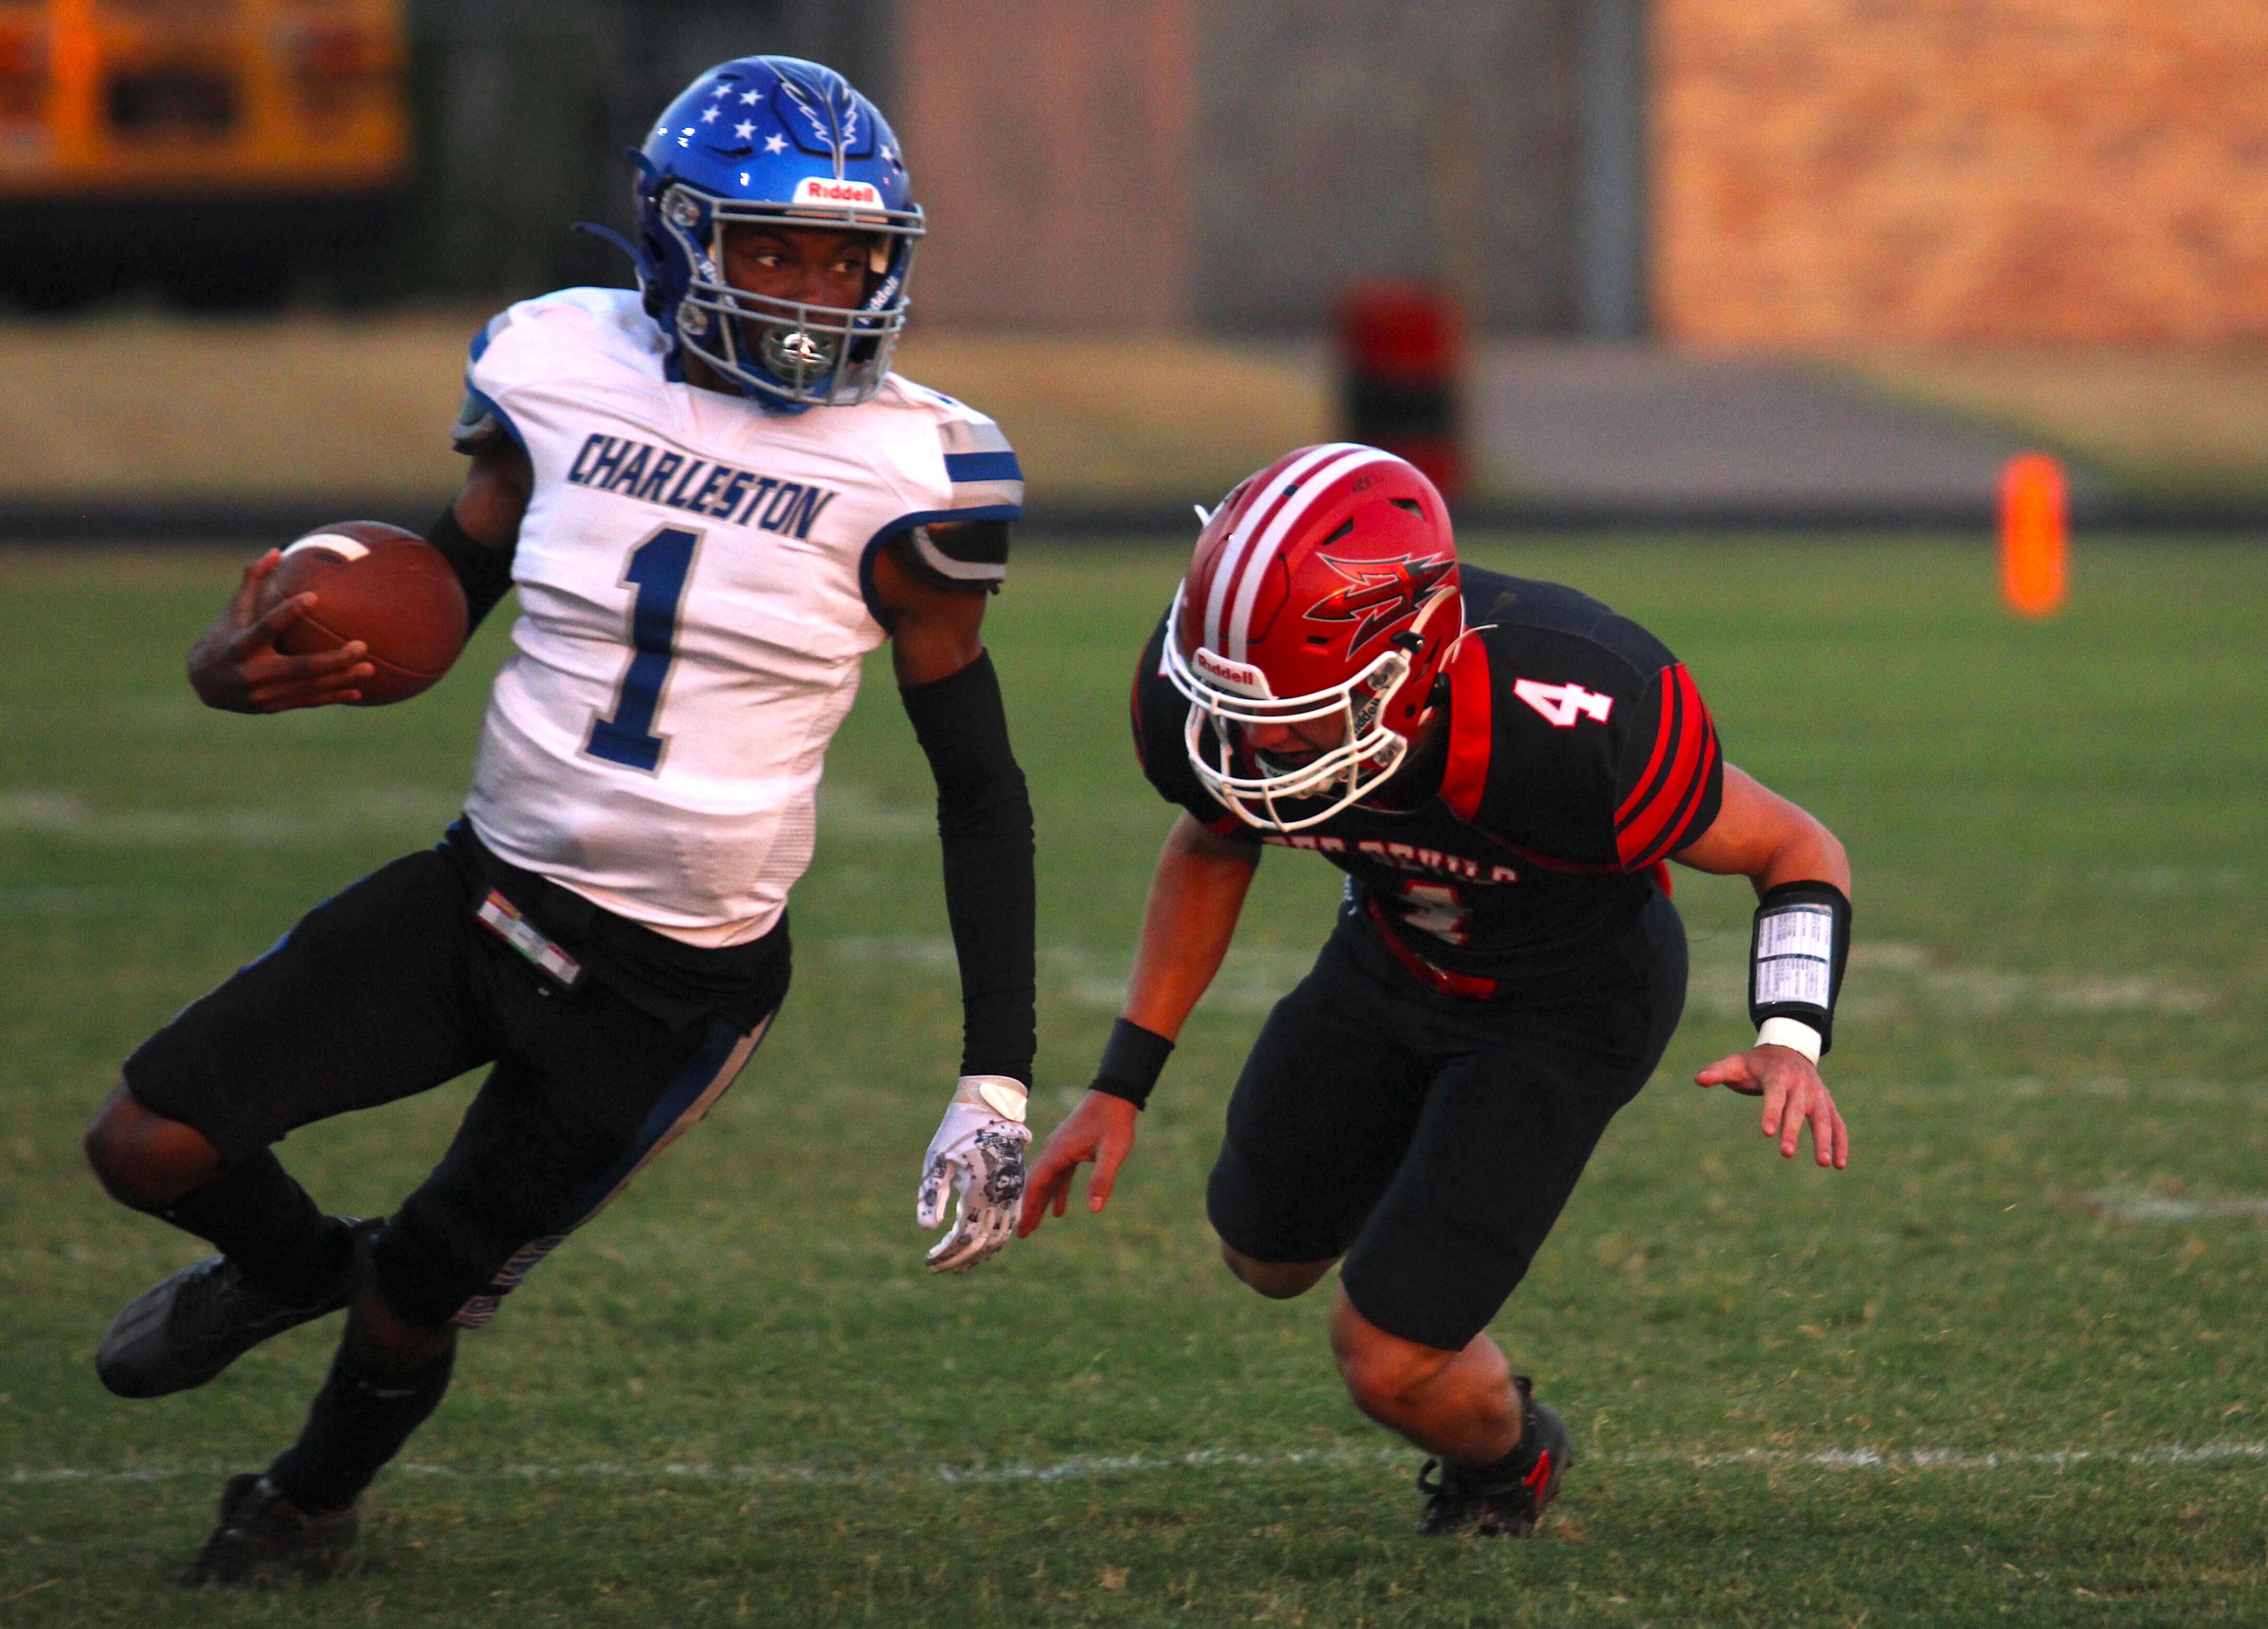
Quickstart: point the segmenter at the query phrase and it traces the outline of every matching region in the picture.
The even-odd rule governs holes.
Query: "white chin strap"
[[[1409,659],[1400,651],[1389,650],[1341,685],[1293,698],[1256,698],[1222,690],[1192,670],[1179,650],[1178,605],[1163,651],[1165,675],[1192,704],[1185,724],[1185,747],[1193,769],[1211,795],[1245,822],[1256,828],[1288,833],[1319,825],[1377,790],[1402,765],[1410,743],[1383,723],[1386,701],[1408,674]],[[1341,741],[1309,763],[1271,774],[1239,775],[1231,727],[1291,726],[1326,719],[1340,722]],[[1372,711],[1369,726],[1364,726],[1356,698],[1361,695]]]

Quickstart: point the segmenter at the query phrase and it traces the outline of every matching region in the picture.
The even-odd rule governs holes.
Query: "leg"
[[[1401,1162],[1424,1100],[1425,1072],[1399,1032],[1390,993],[1365,974],[1335,940],[1327,944],[1308,977],[1274,1007],[1245,1065],[1228,1107],[1226,1135],[1208,1185],[1208,1215],[1220,1240],[1224,1262],[1239,1279],[1270,1299],[1296,1298],[1322,1279],[1347,1247]]]
[[[215,1244],[221,1255],[175,1274],[129,1304],[106,1334],[96,1360],[104,1384],[123,1397],[153,1397],[205,1383],[256,1342],[342,1306],[353,1291],[352,1219],[327,1217],[276,1160],[269,1146],[300,1124],[430,1088],[481,1060],[479,1033],[463,984],[464,887],[460,873],[431,851],[396,861],[310,913],[279,945],[182,1013],[135,1053],[86,1135],[87,1157],[114,1198]]]
[[[745,1064],[764,1031],[745,1036],[719,1022],[700,1035],[674,1033],[600,986],[564,1003],[537,993],[530,974],[505,966],[497,1001],[511,1049],[482,1087],[442,1164],[372,1242],[369,1282],[355,1305],[335,1362],[298,1443],[271,1463],[262,1484],[291,1510],[313,1520],[346,1510],[443,1399],[453,1370],[457,1329],[485,1323],[502,1298],[561,1240],[614,1198],[635,1174],[706,1113]]]
[[[350,1312],[347,1331],[300,1442],[262,1475],[248,1473],[232,1478],[223,1496],[221,1522],[197,1557],[177,1580],[186,1585],[237,1586],[292,1578],[311,1585],[331,1577],[358,1536],[359,1466],[383,1464],[436,1408],[446,1389],[453,1365],[455,1330],[416,1329],[397,1317],[375,1294],[364,1290]]]
[[[1381,1330],[1361,1315],[1342,1287],[1333,1300],[1330,1339],[1339,1371],[1352,1401],[1363,1413],[1428,1452],[1462,1463],[1480,1464],[1501,1459],[1521,1446],[1521,1408],[1504,1353],[1485,1333],[1476,1334],[1461,1349],[1452,1351],[1421,1345]]]
[[[1220,1247],[1224,1261],[1234,1276],[1264,1297],[1279,1300],[1295,1299],[1314,1286],[1336,1264],[1336,1257],[1319,1261],[1290,1263],[1261,1261],[1244,1255],[1225,1241]]]
[[[111,1092],[85,1135],[86,1156],[106,1190],[122,1205],[160,1219],[214,1245],[251,1286],[279,1302],[296,1305],[318,1296],[346,1264],[347,1221],[327,1218],[265,1147],[226,1163],[211,1140],[194,1127],[143,1107],[122,1080]],[[123,1395],[153,1395],[141,1380],[106,1361],[105,1380]]]
[[[378,1470],[397,1455],[411,1434],[438,1407],[453,1374],[457,1335],[454,1325],[434,1327],[411,1323],[396,1313],[376,1290],[365,1287],[352,1306],[338,1353],[299,1441],[270,1465],[265,1479],[298,1509],[313,1516],[350,1509]]]
[[[1517,1286],[1569,1197],[1609,1120],[1639,1089],[1659,1059],[1682,1005],[1683,957],[1664,951],[1647,982],[1561,1009],[1476,1013],[1436,1026],[1436,1039],[1464,1046],[1447,1057],[1405,1160],[1346,1257],[1333,1324],[1334,1348],[1351,1397],[1363,1412],[1440,1457],[1440,1478],[1419,1483],[1432,1497],[1420,1530],[1525,1533],[1554,1496],[1572,1447],[1557,1415],[1535,1402],[1484,1330]]]
[[[128,1208],[156,1214],[211,1176],[222,1162],[220,1152],[204,1135],[186,1124],[154,1113],[136,1102],[122,1079],[106,1099],[85,1137],[85,1149],[90,1163],[110,1197]]]

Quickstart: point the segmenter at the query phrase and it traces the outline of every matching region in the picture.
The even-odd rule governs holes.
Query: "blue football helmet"
[[[925,228],[894,134],[873,105],[841,75],[816,63],[785,56],[754,56],[728,61],[702,74],[668,107],[637,153],[638,269],[646,305],[668,340],[670,377],[682,378],[683,356],[689,351],[767,409],[787,412],[866,402],[880,388],[907,318],[907,287],[914,250]],[[723,232],[746,222],[873,233],[867,296],[858,308],[813,306],[765,297],[732,287],[723,279]]]

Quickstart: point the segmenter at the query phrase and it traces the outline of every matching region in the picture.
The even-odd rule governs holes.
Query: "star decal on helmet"
[[[1443,579],[1455,568],[1454,561],[1413,555],[1386,561],[1344,561],[1323,556],[1323,561],[1348,580],[1348,585],[1318,601],[1306,614],[1308,620],[1330,623],[1359,622],[1349,645],[1350,657],[1396,623],[1414,614],[1438,589]]]

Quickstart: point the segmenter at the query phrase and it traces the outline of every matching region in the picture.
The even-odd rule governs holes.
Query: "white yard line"
[[[2233,1218],[2268,1219],[2268,1194],[2210,1198],[2199,1198],[2118,1190],[2107,1190],[2079,1196],[2077,1202],[2083,1209],[2113,1220],[2134,1223],[2177,1222]]]
[[[1196,1471],[1373,1465],[1406,1461],[1415,1450],[1392,1448],[1259,1451],[1206,1448],[1178,1454],[1079,1456],[1046,1464],[895,1469],[664,1462],[643,1464],[610,1462],[468,1468],[409,1461],[394,1468],[405,1475],[467,1481],[626,1480],[843,1485],[879,1484],[968,1485],[1042,1483]],[[1812,1470],[1837,1472],[1985,1472],[2029,1470],[2066,1471],[2089,1465],[2200,1465],[2268,1461],[2268,1442],[2214,1442],[2134,1449],[1983,1450],[1944,1448],[1904,1450],[1751,1448],[1697,1454],[1637,1450],[1596,1456],[1609,1465],[1715,1469]],[[153,1466],[112,1470],[86,1467],[15,1468],[0,1478],[11,1486],[76,1483],[151,1483],[222,1476],[241,1466]]]

